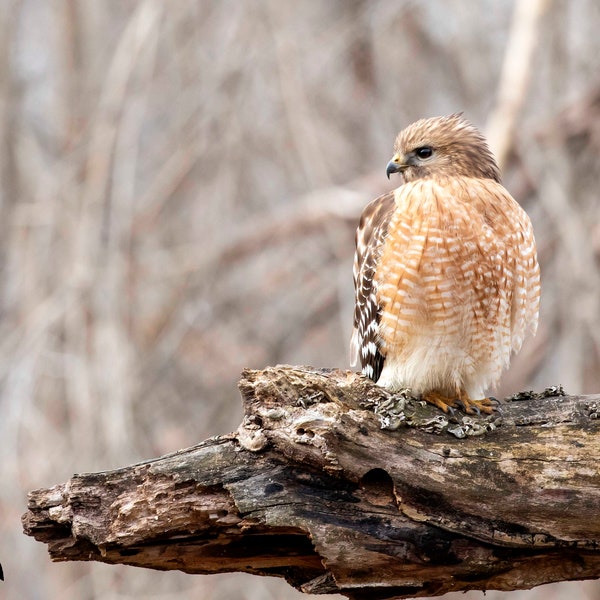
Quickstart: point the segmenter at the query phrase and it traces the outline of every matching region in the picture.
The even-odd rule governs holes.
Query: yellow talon
[[[459,397],[455,398],[451,398],[436,391],[431,391],[422,395],[422,399],[431,404],[439,408],[446,413],[455,409],[459,408],[467,414],[482,414],[480,413],[492,414],[496,409],[495,399],[491,398],[484,398],[480,400],[471,400],[465,391],[461,391]]]

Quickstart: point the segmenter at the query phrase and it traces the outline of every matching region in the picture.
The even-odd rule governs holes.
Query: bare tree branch
[[[550,0],[518,0],[515,6],[509,39],[505,54],[495,107],[488,119],[487,136],[491,147],[502,171],[505,166],[517,122],[527,95],[533,70],[533,56],[539,39],[541,19],[550,4]]]

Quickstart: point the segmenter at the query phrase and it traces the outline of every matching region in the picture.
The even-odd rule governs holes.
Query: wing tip
[[[356,367],[358,363],[359,352],[358,329],[354,327],[350,343],[349,354],[350,367]]]

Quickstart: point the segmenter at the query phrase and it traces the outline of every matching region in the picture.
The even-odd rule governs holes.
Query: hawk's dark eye
[[[432,156],[433,152],[433,148],[429,146],[424,146],[416,149],[415,152],[416,156],[421,159],[426,159]]]

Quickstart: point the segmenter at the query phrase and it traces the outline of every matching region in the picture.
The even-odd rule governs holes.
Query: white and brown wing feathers
[[[376,270],[381,256],[388,227],[395,208],[394,192],[380,196],[372,201],[363,211],[356,234],[356,248],[353,268],[355,295],[354,326],[350,350],[350,362],[353,367],[360,361],[363,374],[377,381],[383,367],[384,357],[380,349],[379,324],[381,317],[381,308],[378,303],[377,294]]]

